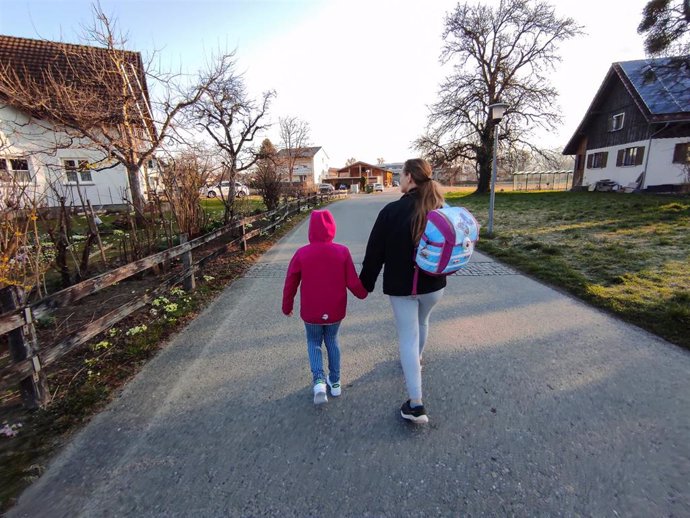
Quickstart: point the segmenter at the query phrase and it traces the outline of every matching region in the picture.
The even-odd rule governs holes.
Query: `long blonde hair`
[[[402,174],[411,176],[415,183],[419,194],[416,200],[412,221],[412,237],[415,245],[419,243],[424,230],[427,213],[442,206],[444,202],[444,199],[438,184],[432,178],[432,169],[429,163],[423,159],[408,159],[403,165]]]

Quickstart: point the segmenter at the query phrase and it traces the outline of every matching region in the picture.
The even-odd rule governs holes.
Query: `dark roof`
[[[576,153],[578,143],[584,132],[594,109],[602,100],[603,94],[610,82],[616,78],[620,80],[646,119],[649,123],[686,122],[690,121],[690,56],[636,60],[613,63],[577,129],[564,149],[562,154],[571,155]]]
[[[310,158],[314,156],[321,149],[320,145],[315,147],[307,147],[299,148],[295,149],[296,153],[296,158]],[[288,153],[288,149],[281,149],[278,153],[278,157],[285,157]]]
[[[45,94],[49,112],[58,108],[68,113],[76,108],[50,94],[52,81],[57,81],[68,86],[73,90],[77,107],[81,107],[86,101],[93,111],[104,119],[121,117],[123,98],[122,88],[112,88],[112,84],[118,84],[121,76],[112,69],[113,55],[124,65],[132,91],[139,100],[143,99],[148,103],[148,94],[143,64],[140,53],[136,52],[73,44],[0,35],[0,66],[3,75],[15,77],[25,85],[30,84],[34,91]],[[27,110],[38,116],[44,115],[38,106],[16,106]],[[0,97],[7,97],[4,86],[0,80]],[[140,106],[146,114],[147,106]]]
[[[687,119],[690,114],[690,56],[685,60],[674,60],[670,58],[648,59],[615,63],[613,66],[620,69],[628,83],[632,87],[639,98],[645,105],[647,114],[651,115],[651,119],[664,116],[683,115],[682,119]]]
[[[356,166],[360,166],[371,169],[372,171],[377,170],[387,172],[393,172],[386,168],[366,163],[362,161],[358,161],[351,164],[341,168],[337,171],[343,172],[351,168]]]

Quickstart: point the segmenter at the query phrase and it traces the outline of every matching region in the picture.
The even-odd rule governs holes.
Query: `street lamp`
[[[488,227],[487,231],[489,236],[493,236],[493,220],[494,210],[495,184],[497,173],[497,153],[499,130],[499,122],[503,117],[508,105],[504,103],[499,102],[489,105],[489,113],[491,120],[495,123],[494,130],[493,158],[491,182],[490,203],[489,212]]]

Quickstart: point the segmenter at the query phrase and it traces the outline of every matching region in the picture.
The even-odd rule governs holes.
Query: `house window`
[[[619,113],[612,116],[609,120],[609,131],[617,131],[622,129],[624,124],[624,113]]]
[[[605,168],[607,164],[608,152],[599,152],[588,155],[587,160],[587,168],[590,169]]]
[[[88,160],[78,159],[64,159],[63,164],[68,184],[69,183],[92,183],[93,181],[91,172],[88,167]]]
[[[27,183],[31,181],[28,165],[28,160],[22,159],[0,158],[0,181],[4,181],[8,182],[13,180],[19,183]]]
[[[690,164],[690,143],[680,143],[675,145],[673,159],[673,163],[684,164]]]
[[[645,149],[643,145],[638,147],[633,147],[622,149],[618,151],[617,155],[616,166],[629,166],[640,165],[643,163],[644,151]]]

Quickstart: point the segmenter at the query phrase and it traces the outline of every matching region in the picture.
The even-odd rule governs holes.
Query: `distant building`
[[[326,183],[329,183],[337,187],[344,185],[349,188],[352,185],[358,185],[362,188],[367,185],[371,185],[375,183],[380,183],[386,186],[391,186],[393,179],[393,173],[389,170],[380,166],[376,166],[363,162],[359,161],[336,170],[335,173],[331,173],[322,180]]]
[[[41,113],[15,104],[0,87],[0,189],[4,203],[10,203],[11,192],[20,186],[22,197],[30,197],[38,206],[53,207],[59,205],[59,198],[65,197],[67,205],[80,206],[85,199],[97,206],[123,205],[131,200],[131,190],[125,168],[86,139],[71,138],[59,125]],[[21,81],[45,87],[46,94],[52,94],[51,86],[47,83],[46,73],[51,73],[68,81],[72,88],[95,93],[92,97],[95,106],[88,107],[94,112],[100,110],[103,114],[104,128],[108,128],[108,113],[113,119],[121,109],[117,99],[109,98],[107,93],[94,84],[88,72],[94,63],[106,62],[112,53],[129,66],[125,75],[138,110],[130,122],[143,134],[156,131],[147,115],[149,103],[143,62],[138,52],[125,51],[0,35],[0,62]],[[78,109],[57,99],[55,95],[46,95],[47,102],[69,114]],[[156,161],[151,159],[139,176],[141,191],[146,193],[144,176]]]
[[[602,180],[609,180],[623,187],[642,189],[661,190],[688,182],[690,158],[690,55],[676,58],[647,59],[613,63],[577,129],[563,151],[563,155],[575,155],[573,186],[592,186]]]
[[[381,168],[391,171],[392,175],[392,181],[400,181],[400,177],[404,163],[402,162],[397,162],[395,163],[385,163],[380,165]]]
[[[289,179],[290,183],[300,184],[304,187],[310,187],[322,183],[323,179],[328,176],[329,168],[329,158],[325,151],[321,146],[315,147],[305,147],[292,150],[282,149],[278,152],[277,156],[280,161],[279,166],[283,172],[287,174],[288,168],[285,162],[290,157],[294,157],[294,164],[291,177]]]

